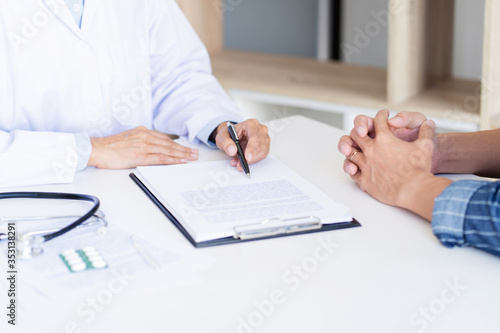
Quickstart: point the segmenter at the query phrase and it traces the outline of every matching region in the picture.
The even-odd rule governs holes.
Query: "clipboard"
[[[285,237],[290,236],[356,227],[362,226],[354,217],[351,221],[329,224],[323,224],[320,219],[313,216],[302,217],[290,219],[267,219],[258,224],[247,225],[235,227],[233,237],[227,237],[215,239],[207,241],[197,242],[175,217],[134,173],[130,173],[130,177],[144,192],[151,200],[181,232],[195,248],[202,248],[221,245],[233,244],[251,241]]]

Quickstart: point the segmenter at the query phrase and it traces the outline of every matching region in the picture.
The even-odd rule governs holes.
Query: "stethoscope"
[[[61,229],[55,229],[32,232],[25,233],[16,239],[18,256],[24,259],[30,259],[35,256],[41,254],[43,251],[41,244],[63,235],[76,228],[83,225],[92,225],[96,222],[89,220],[93,217],[107,227],[107,222],[103,213],[99,210],[100,202],[97,197],[90,195],[66,193],[30,192],[8,192],[6,193],[0,193],[0,199],[48,199],[71,200],[92,202],[93,204],[90,210],[80,216],[42,217],[20,218],[15,218],[1,219],[13,222],[23,220],[43,220],[67,218],[77,218],[74,222]],[[0,241],[8,239],[8,235],[0,233]]]

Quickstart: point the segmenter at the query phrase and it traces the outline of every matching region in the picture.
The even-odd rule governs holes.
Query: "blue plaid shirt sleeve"
[[[500,256],[500,182],[476,181],[464,180],[455,182],[445,189],[441,195],[435,199],[432,222],[433,231],[437,238],[447,247],[462,246],[472,246],[493,254]]]

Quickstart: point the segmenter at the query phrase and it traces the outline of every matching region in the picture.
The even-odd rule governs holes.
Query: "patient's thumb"
[[[420,128],[419,133],[419,139],[433,139],[436,133],[436,125],[434,121],[432,120],[425,120],[427,121],[423,122]]]

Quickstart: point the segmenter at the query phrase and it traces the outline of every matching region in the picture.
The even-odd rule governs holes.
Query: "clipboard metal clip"
[[[235,234],[234,237],[236,239],[247,240],[259,238],[263,238],[296,233],[313,230],[322,229],[322,224],[321,219],[313,216],[306,217],[301,217],[288,219],[274,218],[267,219],[257,224],[247,225],[234,227]]]

